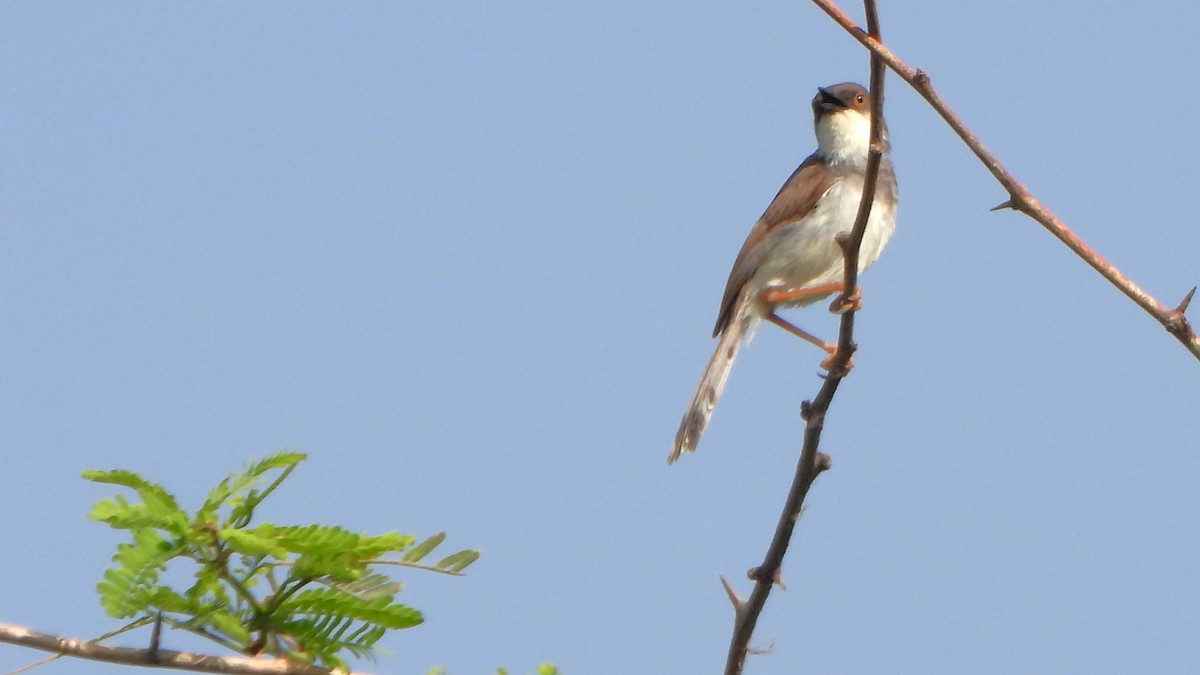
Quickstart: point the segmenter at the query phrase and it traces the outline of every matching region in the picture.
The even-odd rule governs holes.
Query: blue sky
[[[406,574],[404,600],[426,612],[426,625],[384,640],[394,656],[364,668],[380,673],[528,671],[548,660],[572,673],[704,673],[721,669],[732,622],[718,574],[737,580],[763,556],[800,447],[799,402],[817,393],[820,352],[767,326],[742,355],[698,453],[669,468],[664,461],[684,406],[714,343],[708,337],[730,264],[745,235],[784,179],[814,147],[808,103],[817,86],[868,77],[866,53],[806,2],[235,4],[9,2],[0,6],[0,215],[0,451],[3,455],[0,619],[82,638],[112,629],[92,591],[119,538],[83,516],[107,491],[77,478],[87,468],[133,468],[172,487],[188,505],[244,461],[288,447],[311,455],[265,515],[279,521],[336,523],[360,531],[449,532],[448,546],[484,552],[466,579]],[[816,483],[784,571],[790,589],[771,598],[747,673],[1194,672],[1200,668],[1199,362],[1031,220],[986,210],[1007,197],[924,103],[893,76],[886,105],[902,197],[897,237],[865,278],[856,368],[835,399],[824,440],[835,466]],[[932,82],[1035,194],[1150,292],[1173,305],[1200,277],[1200,233],[1193,210],[1197,146],[1196,3],[1074,5],[1021,1],[1008,3],[881,3],[886,41]],[[837,320],[815,306],[792,317],[818,335],[834,336]],[[59,662],[40,673],[127,673],[109,665]],[[0,671],[40,656],[0,645]]]

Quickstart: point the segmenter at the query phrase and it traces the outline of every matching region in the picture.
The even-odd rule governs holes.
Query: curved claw
[[[861,302],[862,296],[861,289],[857,287],[849,294],[842,294],[835,298],[830,304],[829,311],[835,314],[842,314],[849,311],[857,311],[861,309]]]
[[[835,362],[838,356],[838,351],[836,345],[828,345],[825,350],[829,352],[829,356],[820,363],[820,367],[831,375],[840,377],[844,377],[854,368],[854,360],[852,356],[849,358],[844,366],[835,370]]]

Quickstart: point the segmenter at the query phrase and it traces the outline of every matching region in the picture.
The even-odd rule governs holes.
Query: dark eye
[[[861,94],[860,94],[856,96],[856,102],[859,103],[864,103],[865,101],[865,96]]]

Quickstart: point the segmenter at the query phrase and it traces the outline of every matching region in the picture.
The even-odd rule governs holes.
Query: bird
[[[839,292],[829,309],[837,313],[859,308],[859,298],[844,295],[844,257],[837,236],[852,229],[861,202],[870,143],[871,93],[859,84],[848,82],[819,88],[812,102],[817,149],[796,168],[750,231],[735,260],[726,285],[712,337],[720,340],[686,409],[667,461],[673,464],[682,454],[694,451],[720,397],[740,349],[763,318],[830,353],[821,366],[827,370],[836,353],[836,345],[822,341],[775,314],[778,308],[806,306]],[[883,152],[871,211],[860,249],[858,267],[860,273],[876,261],[895,230],[898,194],[886,128],[880,119]]]

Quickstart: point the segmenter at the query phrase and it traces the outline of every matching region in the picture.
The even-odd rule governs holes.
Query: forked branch
[[[1009,199],[993,210],[1008,208],[1022,212],[1037,221],[1113,285],[1153,317],[1200,360],[1200,340],[1184,315],[1197,289],[1193,287],[1174,308],[1163,305],[1085,243],[1027,190],[998,160],[934,90],[927,74],[904,63],[881,43],[875,0],[864,0],[868,28],[865,32],[831,0],[812,0],[871,52],[872,129],[871,146],[863,197],[852,234],[839,239],[845,258],[845,297],[854,293],[857,283],[857,260],[875,189],[881,153],[878,120],[882,119],[883,89],[883,67],[890,68],[916,90],[935,109],[1009,194]],[[848,311],[842,316],[837,353],[828,376],[816,398],[803,404],[802,415],[806,421],[803,447],[789,495],[763,563],[747,572],[755,585],[750,597],[744,600],[725,578],[720,579],[735,609],[735,622],[725,670],[726,675],[741,675],[757,619],[774,584],[782,584],[781,565],[806,496],[815,478],[830,466],[829,456],[817,452],[825,416],[855,348],[853,340],[854,311]]]
[[[924,98],[964,142],[1009,194],[1009,198],[996,209],[1009,208],[1025,214],[1038,222],[1100,274],[1156,320],[1200,360],[1200,340],[1184,313],[1195,288],[1175,308],[1167,307],[1141,288],[1082,240],[1037,199],[1017,180],[983,144],[932,87],[929,76],[922,70],[911,68],[879,41],[864,31],[831,0],[812,0],[816,4],[871,52],[873,59],[880,59]]]

